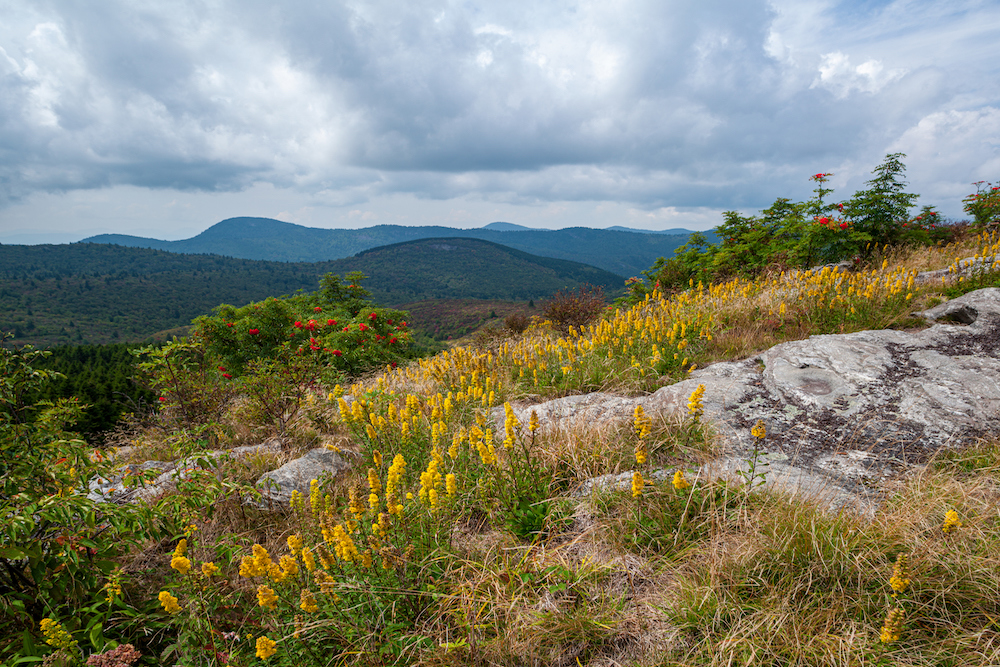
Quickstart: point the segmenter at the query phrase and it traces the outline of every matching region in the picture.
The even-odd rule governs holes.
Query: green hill
[[[647,233],[635,230],[575,228],[556,230],[532,230],[508,223],[493,223],[481,229],[456,229],[438,226],[411,227],[383,225],[357,230],[311,228],[267,218],[240,217],[223,220],[195,237],[177,241],[167,241],[122,235],[100,235],[84,239],[81,243],[115,244],[130,247],[142,247],[188,254],[215,254],[241,258],[293,262],[316,262],[348,257],[371,248],[426,238],[475,238],[500,244],[535,255],[584,263],[624,276],[637,275],[653,264],[658,257],[672,257],[675,249],[687,242],[689,230],[678,229],[657,233]]]
[[[121,342],[142,340],[155,333],[184,325],[222,303],[237,305],[303,290],[316,290],[320,275],[360,270],[370,277],[366,284],[376,303],[395,306],[427,299],[493,299],[523,301],[543,299],[562,288],[574,288],[585,283],[600,285],[612,294],[620,291],[624,278],[602,270],[573,262],[539,257],[477,239],[427,239],[369,250],[356,257],[317,263],[282,263],[203,255],[187,255],[148,249],[96,244],[24,246],[0,246],[0,330],[15,333],[15,342],[44,345]]]

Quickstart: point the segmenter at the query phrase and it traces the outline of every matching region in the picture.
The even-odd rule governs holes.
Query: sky
[[[818,0],[549,0],[461,1],[103,0],[98,3],[50,0],[0,0],[0,243],[71,242],[97,233],[124,233],[170,240],[187,238],[230,216],[264,216],[313,227],[353,228],[384,224],[478,227],[497,220],[552,230],[570,226],[711,229],[726,209],[754,213],[780,197],[808,199],[814,172],[832,173],[833,199],[845,199],[862,187],[887,153],[904,152],[910,190],[951,218],[963,219],[961,199],[975,190],[973,181],[1000,181],[1000,2],[971,0],[830,1]]]

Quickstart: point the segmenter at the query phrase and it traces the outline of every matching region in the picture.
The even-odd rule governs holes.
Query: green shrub
[[[79,419],[83,407],[74,399],[28,403],[26,398],[44,387],[56,374],[33,368],[45,354],[28,346],[17,350],[0,347],[0,518],[0,657],[12,648],[24,656],[38,656],[46,651],[43,641],[64,651],[103,650],[108,640],[104,634],[119,587],[112,584],[118,556],[156,530],[157,519],[150,508],[97,503],[88,499],[88,481],[95,476],[111,476],[104,458],[75,436],[62,430]],[[49,632],[42,636],[42,620]]]
[[[736,211],[725,211],[723,223],[714,230],[721,241],[713,246],[703,234],[693,234],[687,244],[677,249],[673,258],[659,258],[650,270],[643,272],[649,283],[633,277],[627,284],[628,294],[621,300],[630,305],[642,300],[655,289],[669,290],[693,285],[697,282],[710,283],[734,277],[754,277],[767,269],[782,270],[837,263],[846,260],[860,261],[886,245],[929,244],[949,239],[950,233],[932,207],[927,207],[915,218],[908,214],[919,195],[905,192],[903,153],[888,154],[864,190],[857,191],[847,202],[835,203],[826,200],[833,190],[825,186],[832,174],[819,172],[809,178],[817,184],[814,197],[802,203],[780,198],[758,215],[743,215]]]

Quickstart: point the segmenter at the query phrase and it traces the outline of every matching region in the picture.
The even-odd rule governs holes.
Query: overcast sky
[[[810,174],[833,171],[834,198],[849,198],[888,152],[905,152],[911,190],[952,218],[962,218],[961,200],[978,180],[1000,181],[1000,2],[973,1],[653,0],[505,0],[133,1],[0,0],[0,242],[70,241],[106,231],[172,239],[187,238],[230,216],[266,216],[315,227],[438,224],[473,228],[498,220],[551,229],[569,226],[708,229],[720,223],[723,209],[758,210],[780,196],[804,200],[811,192]]]

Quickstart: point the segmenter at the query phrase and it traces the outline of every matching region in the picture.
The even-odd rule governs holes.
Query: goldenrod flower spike
[[[698,421],[703,413],[704,412],[703,399],[705,388],[705,384],[699,384],[690,396],[688,404],[689,413],[694,421]]]
[[[889,610],[883,624],[880,634],[880,641],[883,643],[891,643],[899,640],[901,636],[903,628],[904,612],[902,608],[897,606]]]
[[[751,435],[758,440],[763,440],[766,436],[766,428],[763,420],[758,420],[751,430]]]
[[[909,577],[908,564],[908,555],[900,553],[898,556],[894,565],[892,575],[889,583],[893,591],[892,596],[895,597],[906,590],[912,582]]]
[[[632,494],[633,498],[638,498],[642,493],[645,483],[643,477],[639,471],[634,471],[632,479]]]
[[[675,489],[680,490],[688,489],[691,485],[686,479],[682,471],[678,469],[675,473],[673,478],[672,483]]]
[[[959,518],[958,513],[954,510],[949,510],[946,514],[942,527],[942,531],[946,534],[948,534],[959,528],[963,525]]]

